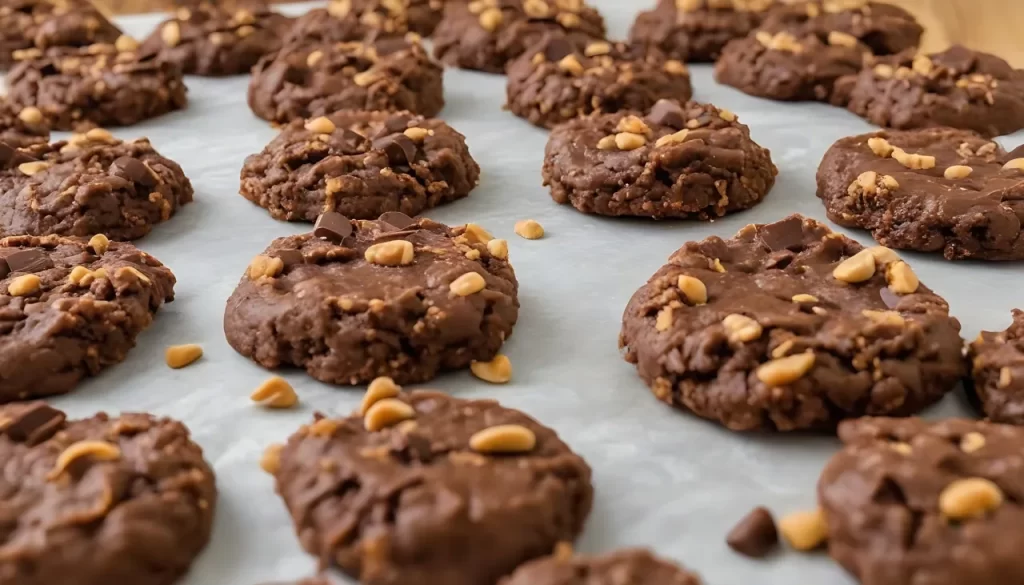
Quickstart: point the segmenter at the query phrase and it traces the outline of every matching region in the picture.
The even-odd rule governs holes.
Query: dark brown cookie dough
[[[0,403],[66,393],[72,390],[84,377],[97,374],[106,367],[123,361],[139,333],[150,325],[156,312],[162,304],[173,300],[174,275],[156,259],[126,243],[108,242],[104,239],[18,236],[0,239]]]
[[[5,0],[0,7],[0,68],[7,68],[16,61],[40,55],[42,51],[56,47],[82,47],[98,43],[115,43],[122,33],[86,0]]]
[[[657,48],[673,58],[688,62],[714,62],[729,41],[745,37],[761,23],[768,9],[775,4],[775,0],[660,0],[654,10],[640,12],[630,31],[630,41],[638,45]]]
[[[463,136],[442,121],[408,113],[364,112],[349,111],[307,121],[295,120],[260,153],[247,157],[241,172],[241,195],[267,210],[277,219],[312,222],[323,212],[336,211],[354,219],[375,219],[385,212],[398,211],[414,216],[429,208],[467,196],[478,183],[480,169],[469,153]]]
[[[1021,472],[1021,453],[1024,448],[1024,428],[951,418],[934,423],[917,419],[865,418],[842,423],[838,432],[846,447],[831,459],[818,482],[818,494],[828,527],[830,555],[865,585],[946,585],[977,584],[1006,585],[1018,583],[1024,571],[1024,534],[1020,530],[1024,517],[1020,502],[1024,496],[1024,477]]]
[[[172,18],[160,24],[139,49],[142,54],[158,53],[161,59],[174,63],[186,74],[209,76],[246,75],[262,56],[280,49],[283,37],[293,20],[275,12],[261,2],[250,2],[241,7],[230,10],[204,2],[192,8],[180,8]]]
[[[956,45],[941,53],[916,56],[911,52],[879,59],[856,75],[842,80],[838,83],[836,103],[845,104],[849,110],[877,125],[899,129],[908,129],[945,126],[973,130],[985,136],[997,136],[1011,133],[1024,128],[1024,70],[1012,68],[1005,60],[993,55],[972,50]]]
[[[5,98],[0,95],[0,141],[12,148],[20,148],[36,144],[48,142],[50,133],[48,126],[41,112],[33,106],[23,108],[13,105]]]
[[[805,1],[775,3],[774,7],[766,13],[766,17],[759,28],[773,34],[786,31],[798,36],[813,35],[823,39],[835,32],[849,35],[866,45],[877,55],[886,55],[914,49],[918,46],[924,29],[907,10],[891,4],[864,0],[811,0]]]
[[[641,119],[642,112],[605,114],[576,119],[559,126],[552,132],[547,145],[542,174],[555,202],[571,204],[582,212],[614,216],[638,216],[656,218],[691,218],[708,220],[751,207],[761,201],[773,185],[777,171],[768,151],[751,140],[748,127],[738,122],[734,113],[707,104],[661,100]]]
[[[0,454],[5,470],[0,487],[7,496],[0,502],[0,511],[8,523],[0,542],[6,554],[1,582],[5,585],[114,585],[170,585],[183,575],[209,541],[217,496],[213,471],[203,458],[202,449],[191,440],[188,429],[179,422],[146,414],[128,413],[115,417],[102,413],[87,419],[67,420],[65,413],[42,402],[0,406]]]
[[[120,50],[112,44],[96,44],[80,49],[51,50],[39,57],[21,61],[11,70],[6,79],[9,101],[18,108],[37,107],[54,130],[84,130],[97,126],[128,126],[185,107],[187,102],[186,91],[180,70],[174,64],[157,59],[155,55],[142,56],[134,50]]]
[[[431,35],[441,19],[444,0],[330,0],[326,8],[315,9],[298,18],[287,35],[286,44],[308,42],[342,42],[363,40],[368,36],[401,36],[411,33],[426,36]]]
[[[919,282],[907,264],[886,247],[866,248],[813,220],[794,215],[777,223],[744,227],[733,239],[710,238],[685,244],[632,298],[624,314],[620,345],[659,400],[737,430],[772,429],[783,431],[831,428],[843,418],[872,414],[910,415],[937,401],[954,388],[965,371],[958,321],[949,316],[947,303]]]
[[[0,189],[0,237],[11,235],[43,235],[86,236],[104,234],[112,239],[127,240],[139,238],[149,233],[154,225],[167,220],[183,205],[192,201],[193,189],[190,182],[176,163],[160,155],[145,138],[126,143],[102,129],[93,129],[86,133],[73,135],[68,141],[37,145],[11,152],[0,150],[0,177],[5,188]]]
[[[732,86],[748,94],[769,99],[793,101],[810,100],[831,102],[834,86],[840,78],[857,74],[871,57],[870,49],[856,40],[854,36],[834,32],[823,38],[813,34],[794,35],[785,31],[774,34],[760,30],[741,39],[733,40],[726,45],[715,65],[715,79],[720,83]]]
[[[400,383],[425,382],[443,371],[470,367],[471,361],[490,361],[512,331],[518,315],[517,282],[505,249],[487,245],[488,236],[472,224],[451,228],[427,219],[390,218],[386,221],[351,221],[330,213],[339,230],[352,232],[341,239],[338,232],[322,239],[313,233],[276,239],[252,264],[227,304],[224,326],[228,341],[237,351],[269,369],[289,365],[305,368],[315,379],[334,384],[364,384],[379,376],[390,376]],[[468,280],[483,287],[459,288]],[[467,277],[453,286],[453,282],[472,272],[480,277]]]
[[[657,50],[642,51],[625,44],[596,40],[578,48],[562,36],[549,36],[511,63],[508,68],[507,107],[511,112],[539,126],[551,128],[562,122],[597,112],[617,112],[622,110],[647,111],[661,98],[687,101],[692,95],[689,71],[681,61],[667,59]]]
[[[554,556],[530,562],[520,567],[509,577],[499,582],[499,585],[700,585],[701,581],[696,575],[671,562],[656,557],[647,550],[639,549],[627,549],[593,557],[579,556],[565,558]]]
[[[599,13],[581,0],[475,0],[471,2],[453,1],[447,3],[444,16],[434,35],[434,56],[449,66],[503,74],[507,64],[547,36],[563,36],[571,43],[582,46],[593,40],[603,40],[605,35],[604,21]]]
[[[556,433],[520,411],[502,407],[494,400],[464,401],[438,391],[415,391],[374,403],[364,415],[325,419],[321,415],[293,435],[282,450],[275,476],[277,489],[291,513],[302,546],[317,557],[333,563],[365,585],[490,585],[525,561],[550,553],[558,542],[573,541],[581,531],[592,504],[591,472],[586,463],[558,438]]]
[[[430,117],[437,115],[444,105],[442,69],[431,60],[419,42],[382,40],[375,43],[322,43],[287,46],[278,52],[265,56],[254,68],[248,94],[249,106],[257,116],[274,122],[285,123],[297,118],[311,118],[327,115],[343,109],[400,111],[405,110]]]
[[[1004,332],[983,332],[968,347],[968,355],[973,367],[969,387],[988,418],[993,421],[1024,426],[1024,311],[1017,309],[1012,312],[1013,322]]]
[[[1024,149],[1010,155],[997,144],[968,131],[945,128],[905,131],[884,131],[840,139],[826,152],[817,172],[818,195],[824,203],[830,219],[842,225],[870,230],[876,241],[890,247],[930,252],[942,252],[947,259],[1024,260]]]

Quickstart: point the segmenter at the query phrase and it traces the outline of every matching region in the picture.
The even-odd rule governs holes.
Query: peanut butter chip
[[[996,484],[986,478],[968,478],[954,481],[947,486],[939,495],[939,507],[942,515],[951,520],[967,520],[981,517],[1001,506],[1004,500],[1003,492]]]
[[[277,473],[280,468],[280,459],[281,453],[284,449],[284,445],[278,444],[270,444],[264,451],[261,457],[260,464],[261,469],[267,473],[273,475]]]
[[[36,274],[27,274],[15,278],[8,286],[8,294],[15,297],[27,296],[35,293],[39,291],[41,287],[41,280]]]
[[[867,143],[872,152],[878,156],[884,158],[889,158],[895,148],[885,139],[880,137],[873,137],[868,139]]]
[[[283,271],[284,267],[283,261],[279,258],[262,255],[258,255],[251,261],[247,271],[248,276],[252,280],[257,280],[263,277],[274,278]]]
[[[532,219],[518,221],[514,227],[514,232],[521,237],[530,240],[534,240],[542,238],[545,233],[543,228],[540,223]]]
[[[874,275],[876,267],[874,255],[869,250],[865,249],[840,263],[833,271],[833,276],[838,280],[852,284],[867,281]]]
[[[395,398],[384,398],[371,405],[364,416],[364,426],[367,431],[374,432],[393,426],[401,422],[415,417],[415,410],[409,405]]]
[[[389,377],[377,377],[369,385],[360,405],[359,414],[365,416],[371,406],[381,400],[388,398],[393,398],[399,395],[401,387],[394,383],[393,379]]]
[[[501,10],[496,8],[489,8],[480,13],[479,22],[482,28],[489,32],[494,32],[499,28],[503,20],[503,15]]]
[[[954,180],[967,178],[973,171],[972,167],[963,165],[954,165],[945,169],[944,176],[947,179]]]
[[[961,450],[967,453],[972,453],[979,450],[985,446],[986,442],[985,436],[977,432],[970,432],[961,437],[960,446]]]
[[[487,248],[492,257],[500,259],[508,259],[508,245],[506,240],[502,239],[494,239],[487,242]]]
[[[770,386],[783,386],[794,382],[800,379],[811,370],[815,362],[815,355],[811,351],[771,360],[757,368],[757,376],[762,382]]]
[[[744,343],[756,340],[762,336],[763,330],[762,326],[755,320],[747,316],[739,314],[731,314],[723,319],[722,323],[726,330],[730,343]]]
[[[28,124],[40,124],[43,120],[42,111],[32,105],[21,110],[18,115],[20,120]]]
[[[680,275],[677,280],[677,285],[680,290],[688,302],[692,305],[703,305],[707,303],[708,299],[708,294],[705,284],[697,278],[686,275]]]
[[[304,126],[307,131],[323,134],[330,134],[336,130],[335,124],[329,119],[325,117],[319,117],[308,121]]]
[[[471,373],[478,378],[490,383],[499,384],[503,384],[509,382],[512,376],[512,368],[511,363],[508,357],[502,354],[498,354],[490,362],[472,361],[470,365]]]
[[[886,278],[890,289],[897,294],[910,294],[915,292],[919,286],[919,279],[907,263],[903,261],[896,261],[889,265],[886,271]]]
[[[95,234],[90,239],[88,243],[88,247],[91,248],[96,255],[101,256],[109,249],[110,240],[103,234]]]
[[[60,476],[73,462],[83,457],[87,457],[97,461],[115,461],[121,457],[121,451],[118,446],[104,441],[92,440],[84,440],[73,443],[59,454],[54,467],[48,475],[46,479],[53,480]]]
[[[823,544],[827,538],[828,533],[825,517],[823,511],[819,510],[796,512],[780,518],[778,525],[779,531],[784,540],[793,548],[800,551],[810,551]]]
[[[520,425],[510,424],[508,425],[498,425],[479,431],[471,436],[469,443],[471,449],[479,453],[490,454],[507,454],[526,453],[533,450],[536,445],[536,437],[532,430]]]
[[[480,292],[486,288],[486,281],[478,272],[467,272],[450,283],[450,291],[455,295],[465,297]]]
[[[393,240],[370,246],[365,252],[364,256],[366,261],[375,264],[386,266],[398,266],[411,264],[414,258],[414,248],[412,243],[406,240]]]
[[[204,354],[201,346],[197,344],[186,344],[168,347],[165,353],[165,360],[168,366],[174,369],[183,368],[195,362]]]
[[[268,379],[264,382],[254,391],[249,395],[251,400],[269,408],[281,409],[293,407],[298,401],[298,397],[292,386],[285,379],[275,376]]]
[[[34,175],[47,169],[51,166],[51,163],[43,161],[33,161],[22,163],[18,166],[18,170],[22,173],[28,176]]]
[[[181,32],[179,23],[175,21],[171,21],[164,25],[161,31],[161,38],[168,47],[175,47],[181,42]]]

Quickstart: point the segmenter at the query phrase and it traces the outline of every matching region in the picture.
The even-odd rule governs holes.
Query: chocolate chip
[[[366,141],[366,137],[352,130],[346,128],[342,130],[341,139],[344,146],[348,148],[356,148],[362,145]]]
[[[373,148],[378,150],[382,150],[386,153],[389,164],[394,166],[411,164],[417,159],[418,149],[416,143],[403,134],[396,134],[374,140],[372,144]]]
[[[11,271],[6,261],[4,258],[0,258],[0,279],[5,278]]]
[[[738,552],[747,556],[758,558],[767,555],[778,543],[778,532],[773,518],[768,510],[759,506],[746,515],[729,533],[726,540],[729,547]]]
[[[543,51],[545,59],[551,62],[556,62],[560,61],[567,56],[575,52],[575,47],[567,38],[560,36],[548,36],[545,40]]]
[[[29,249],[27,250],[21,250],[6,257],[6,262],[11,272],[21,272],[30,273],[48,269],[54,266],[48,254],[36,249]]]
[[[393,134],[404,132],[408,128],[410,123],[413,119],[411,116],[399,114],[391,117],[386,120],[379,131],[373,137],[374,140],[387,137]]]
[[[278,251],[277,256],[283,263],[286,269],[293,266],[304,264],[305,260],[303,255],[299,250],[287,249]]]
[[[7,168],[14,168],[23,163],[36,160],[34,157],[30,156],[18,149],[12,147],[4,142],[0,142],[0,167]]]
[[[393,211],[386,212],[379,217],[379,221],[383,222],[402,230],[416,223],[416,220],[401,212]]]
[[[792,216],[778,222],[761,226],[757,232],[757,236],[763,244],[773,251],[788,250],[798,251],[804,247],[803,222],[799,216]]]
[[[53,436],[64,423],[66,416],[62,411],[55,409],[44,403],[40,402],[22,405],[9,406],[3,411],[6,424],[2,426],[2,432],[14,441],[26,443],[31,446],[42,442]]]
[[[153,187],[157,185],[156,178],[147,166],[134,157],[122,156],[115,160],[110,167],[110,174],[116,176],[133,183],[137,183],[146,187]]]
[[[338,244],[341,244],[345,238],[352,234],[353,229],[350,220],[342,214],[335,212],[324,212],[317,220],[314,227],[314,236],[321,238],[326,239]]]
[[[676,102],[670,100],[660,99],[652,108],[647,117],[653,124],[664,125],[677,129],[682,129],[685,127],[686,117],[682,107]]]

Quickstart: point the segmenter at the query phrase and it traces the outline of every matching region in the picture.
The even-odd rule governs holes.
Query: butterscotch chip
[[[263,471],[272,475],[276,474],[280,468],[280,463],[281,453],[284,449],[284,445],[278,444],[270,444],[264,451],[260,460],[260,466]]]
[[[539,239],[543,237],[545,233],[543,228],[539,222],[531,219],[518,221],[515,225],[514,228],[515,233],[521,237],[531,240]]]
[[[485,381],[496,384],[504,384],[511,380],[512,372],[512,368],[511,363],[508,357],[502,354],[498,354],[491,361],[475,361],[471,363],[470,368],[473,375]]]
[[[813,510],[814,511],[795,512],[781,518],[778,523],[779,532],[783,539],[793,548],[800,551],[807,551],[812,550],[822,545],[828,537],[828,529],[824,515],[821,510]]]
[[[290,408],[298,403],[298,397],[295,391],[285,379],[275,376],[268,379],[259,386],[250,395],[251,400],[263,406],[276,409],[281,408]]]
[[[197,344],[187,344],[185,345],[179,345],[168,347],[165,353],[165,361],[169,367],[176,369],[185,367],[195,362],[204,354],[201,346]]]

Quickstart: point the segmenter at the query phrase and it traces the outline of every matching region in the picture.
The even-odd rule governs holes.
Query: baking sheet
[[[490,397],[524,410],[553,428],[593,466],[597,500],[578,549],[596,553],[624,546],[647,546],[698,571],[710,585],[852,583],[825,555],[780,554],[767,561],[752,561],[731,552],[724,544],[725,532],[753,506],[763,504],[780,513],[813,506],[816,476],[838,442],[829,437],[740,435],[668,408],[655,399],[616,350],[621,314],[631,294],[683,243],[714,234],[728,238],[746,223],[775,221],[794,211],[825,221],[824,209],[814,194],[814,172],[823,153],[835,139],[873,129],[851,113],[819,104],[783,104],[750,97],[713,82],[710,66],[694,66],[695,98],[729,108],[751,127],[754,139],[770,149],[781,174],[770,196],[755,209],[709,223],[603,219],[554,204],[539,178],[546,133],[503,111],[504,77],[448,69],[445,80],[447,106],[440,116],[462,133],[483,170],[481,184],[469,198],[426,214],[449,224],[478,222],[510,243],[511,259],[521,283],[521,321],[504,349],[514,363],[514,380],[506,386],[490,386],[463,372],[444,376],[429,385],[466,398]],[[260,150],[276,133],[250,113],[245,101],[248,78],[212,79],[189,77],[189,109],[115,132],[119,137],[149,136],[158,150],[181,164],[196,188],[196,201],[137,244],[170,266],[178,277],[177,300],[164,308],[125,362],[54,402],[74,416],[88,416],[98,411],[146,411],[174,417],[187,423],[217,473],[220,497],[212,542],[183,583],[187,585],[248,585],[312,574],[316,561],[300,549],[284,507],[257,463],[266,444],[282,441],[317,410],[345,414],[358,404],[363,388],[331,388],[295,371],[284,374],[302,397],[299,409],[272,412],[252,406],[247,396],[269,373],[235,353],[225,342],[221,325],[224,305],[249,261],[275,237],[307,231],[309,225],[278,222],[237,194],[239,170],[246,155]],[[923,281],[947,299],[969,339],[981,329],[1005,329],[1011,308],[1024,306],[1021,264],[949,263],[935,256],[904,254]],[[623,38],[636,10],[651,3],[593,0],[609,21],[612,36]],[[162,361],[166,345],[200,342],[206,357],[186,370],[169,370]],[[526,241],[513,234],[513,223],[526,217],[538,220],[549,234],[540,241]],[[151,32],[160,15],[118,18],[126,30],[140,38]],[[959,396],[950,396],[928,416],[968,414]],[[1024,143],[1024,133],[999,139],[1008,148]],[[283,7],[297,14],[320,2]],[[842,231],[868,245],[868,234]]]

